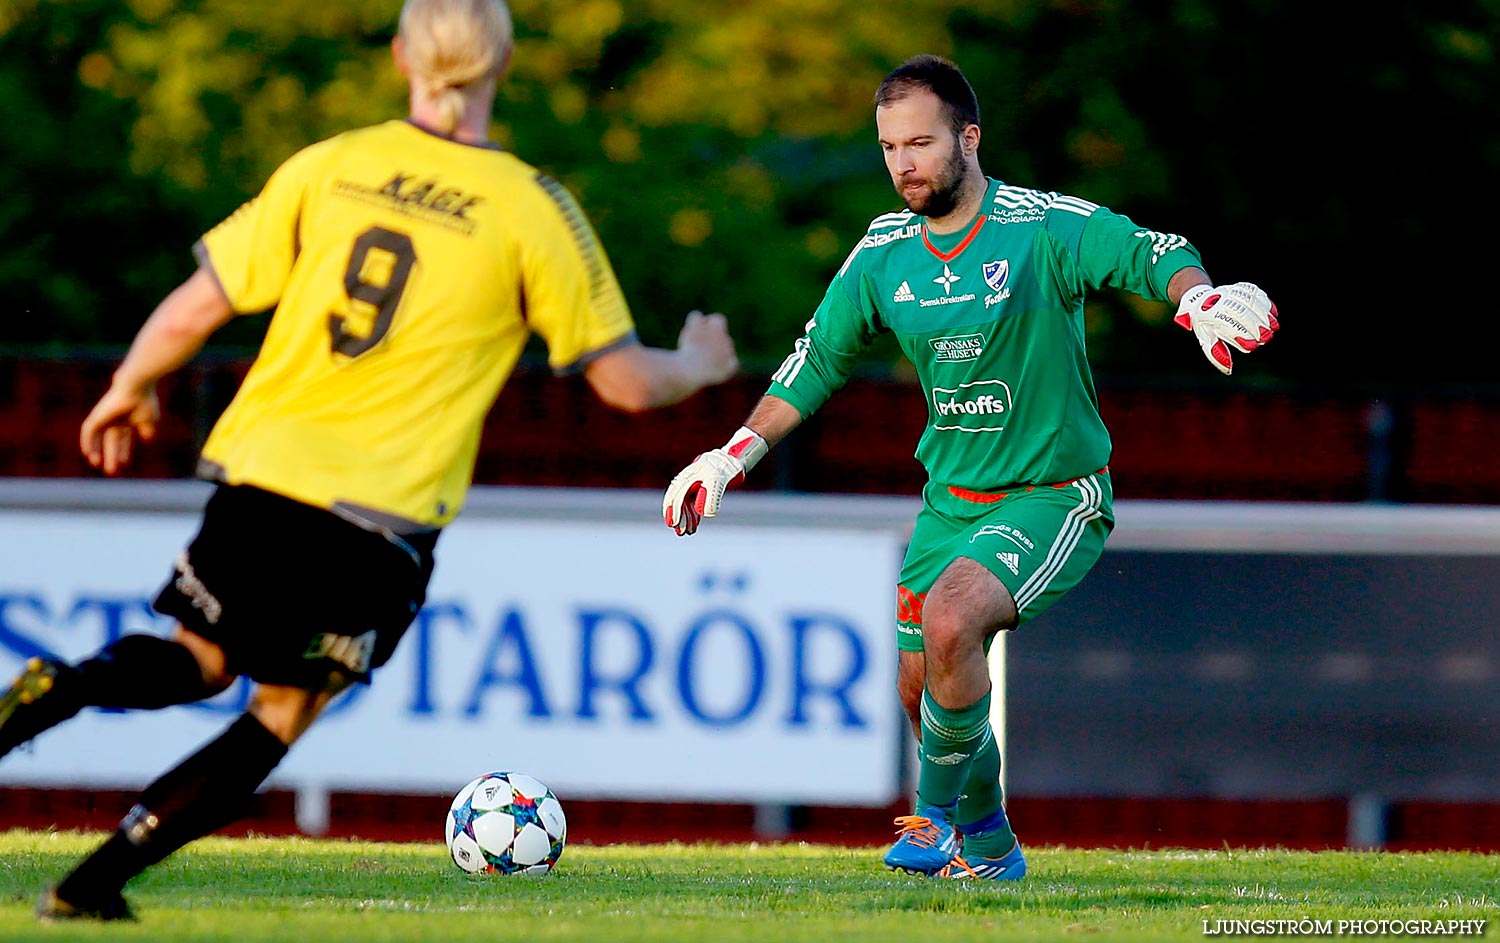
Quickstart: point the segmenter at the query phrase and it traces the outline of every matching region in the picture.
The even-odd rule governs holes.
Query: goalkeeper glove
[[[1276,307],[1262,290],[1252,283],[1241,282],[1221,287],[1200,285],[1188,290],[1181,298],[1174,322],[1193,332],[1208,360],[1222,373],[1227,375],[1232,372],[1231,348],[1247,353],[1268,342],[1279,327]]]
[[[701,454],[675,477],[666,490],[662,504],[664,521],[680,536],[694,534],[703,518],[716,516],[726,488],[743,480],[745,475],[770,449],[763,437],[748,428],[742,426],[723,447]]]

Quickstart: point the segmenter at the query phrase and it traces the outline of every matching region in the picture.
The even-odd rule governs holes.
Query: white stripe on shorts
[[[1014,596],[1018,614],[1039,597],[1064,566],[1086,530],[1088,523],[1101,517],[1102,492],[1094,476],[1089,476],[1075,481],[1082,497],[1081,503],[1069,512],[1061,529],[1042,564],[1022,586]]]

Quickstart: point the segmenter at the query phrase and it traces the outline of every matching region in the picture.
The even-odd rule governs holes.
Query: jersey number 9
[[[349,299],[374,307],[376,313],[368,334],[362,335],[348,331],[346,316],[332,312],[328,319],[332,351],[352,358],[367,352],[378,344],[390,329],[416,257],[410,236],[377,226],[365,230],[354,242],[344,279],[345,288]],[[370,280],[365,270],[373,250],[379,250],[390,257],[389,270],[382,283]]]

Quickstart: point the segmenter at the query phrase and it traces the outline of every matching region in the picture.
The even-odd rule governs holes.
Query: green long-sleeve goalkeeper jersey
[[[954,234],[929,233],[923,218],[908,211],[878,216],[833,280],[801,339],[774,375],[769,394],[790,402],[805,419],[845,382],[863,350],[881,331],[892,331],[915,368],[926,398],[928,420],[915,454],[935,483],[985,493],[1017,485],[1053,483],[1092,473],[1108,465],[1111,447],[1086,357],[1083,313],[1085,292],[1108,285],[1162,301],[1173,273],[1200,263],[1197,251],[1181,236],[1141,229],[1127,218],[1081,198],[1011,186],[991,179],[980,212],[971,225]]]

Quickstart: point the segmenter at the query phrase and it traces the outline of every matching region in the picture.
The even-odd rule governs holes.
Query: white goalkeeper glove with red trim
[[[1174,321],[1193,332],[1208,360],[1226,376],[1232,372],[1231,348],[1247,354],[1270,340],[1279,326],[1276,307],[1262,290],[1252,283],[1241,282],[1222,287],[1198,286],[1188,290],[1182,297]]]
[[[675,477],[666,490],[662,504],[664,521],[680,536],[694,534],[703,519],[717,514],[725,489],[744,480],[746,474],[768,451],[769,447],[763,437],[746,427],[741,427],[723,447],[701,454]]]

